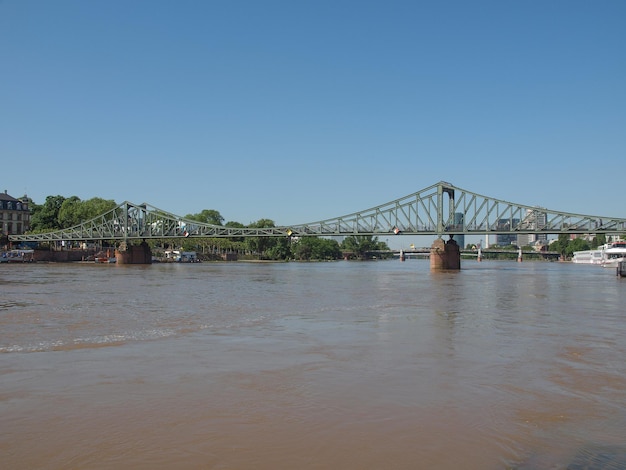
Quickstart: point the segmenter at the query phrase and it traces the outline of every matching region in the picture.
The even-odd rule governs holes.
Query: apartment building
[[[21,198],[15,198],[9,195],[6,190],[0,194],[0,231],[2,236],[11,235],[17,235],[22,234],[29,230],[30,226],[30,208],[29,206],[32,201],[25,195]]]

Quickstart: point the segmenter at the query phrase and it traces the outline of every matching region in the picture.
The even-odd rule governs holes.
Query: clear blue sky
[[[585,214],[625,217],[624,178],[626,163],[626,2],[622,0],[584,1],[316,1],[0,0],[0,154],[3,163],[0,189],[18,197],[26,193],[41,205],[49,194],[147,203],[180,215],[215,209],[227,220],[246,224],[267,217],[282,225],[310,222],[355,212],[404,196],[443,180],[474,192],[514,202]]]

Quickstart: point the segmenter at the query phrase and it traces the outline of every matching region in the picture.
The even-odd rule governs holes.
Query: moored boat
[[[572,262],[578,264],[590,264],[613,268],[617,267],[619,262],[626,260],[626,240],[617,240],[593,250],[577,251],[573,253]]]
[[[15,249],[10,251],[2,252],[0,256],[0,262],[5,263],[11,263],[34,262],[34,250]]]
[[[112,256],[111,257],[110,250],[106,250],[106,251],[107,252],[101,251],[95,255],[94,260],[97,263],[116,263],[116,257]]]
[[[614,268],[618,267],[619,263],[626,260],[626,240],[618,240],[608,245],[606,249],[604,250],[603,259],[601,264],[603,267]]]
[[[578,264],[591,264],[600,265],[603,260],[603,249],[595,249],[597,250],[592,250],[578,251],[573,253],[572,262]]]

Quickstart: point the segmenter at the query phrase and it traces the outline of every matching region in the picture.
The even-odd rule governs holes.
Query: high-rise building
[[[456,212],[454,215],[454,224],[456,229],[460,231],[464,230],[464,214],[460,212]],[[465,248],[465,235],[454,235],[454,239],[460,248],[463,249]]]
[[[514,233],[508,234],[500,234],[496,235],[496,244],[500,246],[517,245],[518,235]],[[499,219],[497,222],[497,230],[508,231],[519,224],[519,219]]]
[[[542,207],[535,209],[528,209],[521,225],[523,229],[532,230],[540,230],[547,226],[547,214]],[[547,244],[547,234],[522,234],[518,235],[518,246],[526,246],[535,244],[537,242],[543,242]]]

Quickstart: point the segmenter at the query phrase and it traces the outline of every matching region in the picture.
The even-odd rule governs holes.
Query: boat
[[[604,249],[597,249],[593,250],[577,251],[573,253],[572,262],[578,264],[590,264],[599,265],[603,262],[603,257]]]
[[[13,263],[34,262],[34,250],[14,249],[6,252],[2,252],[0,256],[0,263]]]
[[[97,263],[116,263],[116,257],[112,256],[111,257],[110,250],[106,250],[106,252],[102,251],[99,252],[95,255],[94,260]]]
[[[606,247],[603,254],[603,259],[601,265],[608,268],[617,268],[620,262],[626,261],[626,240],[619,240],[611,243],[612,244],[605,245]]]
[[[572,262],[578,264],[590,264],[613,268],[617,267],[619,262],[626,260],[626,240],[618,240],[605,244],[598,248],[593,250],[577,251],[573,253]]]
[[[167,250],[165,253],[165,261],[171,262],[188,263],[196,263],[200,261],[197,256],[197,253],[194,251]]]

